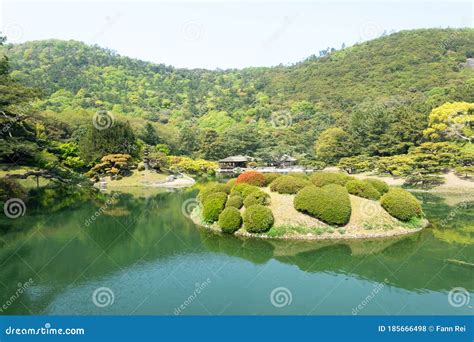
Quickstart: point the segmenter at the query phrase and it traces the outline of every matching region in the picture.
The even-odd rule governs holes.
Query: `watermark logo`
[[[16,23],[7,23],[7,24],[3,26],[2,31],[4,35],[8,38],[8,41],[13,43],[18,42],[22,39],[23,35],[23,27]]]
[[[182,27],[182,32],[185,40],[190,41],[196,41],[200,39],[203,33],[203,25],[196,21],[189,21],[185,23],[184,23]]]
[[[111,113],[107,111],[99,111],[95,113],[93,117],[92,122],[94,126],[97,130],[104,130],[109,128],[113,126],[115,119],[112,113]]]
[[[5,311],[23,294],[34,282],[32,278],[28,278],[30,279],[27,282],[23,283],[18,283],[17,289],[14,294],[10,296],[2,306],[0,306],[0,313],[4,312]]]
[[[288,288],[284,287],[278,287],[274,289],[273,289],[270,295],[270,300],[271,304],[275,307],[280,308],[291,305],[292,301],[292,293]]]
[[[278,129],[282,129],[290,127],[292,124],[292,117],[290,113],[285,111],[278,111],[280,112],[276,112],[272,113],[271,118],[271,123],[274,128]]]
[[[204,282],[195,284],[195,288],[193,292],[181,305],[176,308],[175,307],[174,314],[176,315],[180,315],[187,307],[193,303],[196,299],[211,283],[211,279],[207,278]]]
[[[107,287],[100,287],[96,289],[95,289],[92,296],[92,301],[94,305],[101,308],[113,305],[115,298],[114,292],[109,288]]]
[[[375,201],[367,200],[361,204],[361,212],[365,217],[370,218],[376,217],[379,213],[379,208],[376,202]]]
[[[7,200],[4,204],[4,212],[7,217],[10,218],[14,219],[24,215],[26,211],[26,206],[24,202],[21,199],[17,198],[12,198]]]
[[[451,306],[458,308],[469,304],[470,300],[470,295],[468,291],[464,288],[460,287],[456,287],[451,290],[448,294],[448,301]]]
[[[195,210],[198,214],[202,212],[202,205],[199,200],[196,199],[198,198],[190,198],[186,200],[182,203],[181,210],[183,214],[183,215],[189,218]]]
[[[352,315],[356,315],[368,305],[377,295],[385,286],[388,283],[388,279],[384,279],[384,282],[382,282],[376,285],[373,289],[361,302],[358,306],[352,309]]]
[[[359,32],[360,39],[363,41],[370,40],[374,39],[382,35],[383,31],[380,26],[376,22],[372,21],[367,21],[369,22],[366,22],[360,27]]]

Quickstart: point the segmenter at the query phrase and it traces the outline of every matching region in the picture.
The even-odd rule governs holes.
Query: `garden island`
[[[196,224],[225,233],[266,238],[289,239],[344,239],[367,238],[395,236],[413,233],[426,226],[428,222],[423,216],[420,202],[406,190],[390,187],[382,180],[371,178],[360,180],[342,173],[330,172],[317,172],[308,176],[301,173],[283,175],[276,173],[261,173],[257,171],[247,171],[223,184],[210,184],[200,191],[198,198],[200,205],[196,206],[191,216]]]

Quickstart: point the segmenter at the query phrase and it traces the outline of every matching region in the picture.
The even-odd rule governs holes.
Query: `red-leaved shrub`
[[[239,175],[236,180],[235,184],[245,183],[256,186],[263,186],[265,183],[265,178],[263,174],[259,172],[255,171],[248,171]]]

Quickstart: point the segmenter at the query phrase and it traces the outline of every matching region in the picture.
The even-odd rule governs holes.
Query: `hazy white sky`
[[[277,2],[265,1],[240,2],[162,1],[44,1],[0,0],[0,29],[12,43],[51,38],[72,39],[109,48],[121,54],[146,60],[181,67],[224,68],[240,68],[250,66],[266,66],[297,62],[327,47],[340,47],[342,43],[348,45],[376,37],[384,31],[432,27],[474,27],[474,1],[433,1],[429,2],[413,1],[379,1],[361,2],[307,1],[299,2],[281,1]]]

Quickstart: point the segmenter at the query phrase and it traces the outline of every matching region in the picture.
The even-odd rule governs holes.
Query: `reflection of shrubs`
[[[283,175],[276,173],[264,173],[265,184],[263,185],[267,186],[271,183],[277,178],[281,177]]]
[[[350,180],[354,178],[352,177],[342,173],[332,172],[316,172],[311,175],[310,178],[313,184],[319,187],[321,187],[330,184],[336,184],[344,186]]]
[[[241,197],[245,199],[248,195],[255,191],[259,190],[259,188],[255,186],[244,183],[240,184],[238,184],[233,187],[231,193],[231,195],[237,194],[241,196]]]
[[[201,190],[198,196],[199,200],[204,203],[209,195],[218,192],[223,192],[227,194],[231,193],[230,192],[230,188],[227,184],[218,183],[216,184],[208,185],[208,186]]]
[[[378,192],[382,195],[389,191],[389,185],[385,182],[381,180],[373,178],[368,178],[364,180],[372,185]]]
[[[272,227],[274,222],[274,218],[271,210],[264,206],[258,204],[248,207],[245,211],[243,217],[244,227],[248,232],[255,233],[260,233],[268,231]]]
[[[242,218],[239,210],[233,207],[226,207],[221,213],[218,220],[218,224],[222,231],[226,233],[233,233],[241,227],[242,223]]]
[[[344,225],[349,221],[351,213],[351,205],[349,196],[347,190],[342,186],[335,184],[330,184],[321,188],[311,185],[304,188],[298,192],[294,199],[294,206],[296,210],[306,213],[319,219],[329,224],[340,225]]]
[[[295,194],[301,189],[309,184],[309,182],[303,178],[291,176],[282,176],[275,179],[270,185],[270,189],[279,193],[286,194]]]
[[[407,191],[402,189],[396,188],[391,188],[386,194],[382,196],[380,202],[382,206],[389,214],[398,219],[402,221],[408,221],[413,218],[421,216],[422,212],[421,206],[419,201],[411,194]]]
[[[212,223],[218,220],[220,214],[224,209],[226,202],[227,198],[227,194],[223,192],[216,192],[208,195],[206,199],[203,203],[203,217],[205,222]]]
[[[270,196],[265,192],[260,190],[256,190],[247,196],[243,202],[246,208],[256,204],[264,205],[268,205],[270,201]]]
[[[233,207],[239,209],[243,206],[243,198],[239,195],[231,195],[227,201],[226,206],[227,207]]]
[[[255,171],[248,171],[239,175],[236,180],[236,184],[239,184],[244,183],[257,186],[261,186],[265,185],[265,178],[263,174],[259,172]]]
[[[381,196],[380,192],[379,192],[369,183],[365,181],[356,179],[347,182],[346,187],[349,193],[356,196],[360,197],[374,200],[378,200]]]

